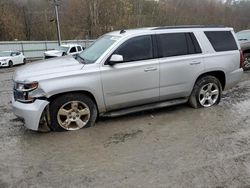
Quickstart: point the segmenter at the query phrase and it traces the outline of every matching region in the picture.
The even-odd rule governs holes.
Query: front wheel
[[[51,102],[50,109],[51,125],[51,129],[55,131],[65,131],[78,130],[82,128],[86,128],[91,126],[95,123],[97,116],[97,108],[95,103],[91,98],[86,95],[77,93],[73,93],[75,94],[67,94],[60,96]]]
[[[11,61],[8,62],[8,66],[9,68],[13,67],[13,62]]]
[[[194,108],[198,108],[203,107],[205,108],[210,107],[219,103],[221,99],[222,87],[220,82],[216,77],[207,75],[209,76],[204,76],[197,80],[194,87],[190,97],[189,100],[189,104]]]
[[[250,70],[250,53],[245,53],[244,56],[245,60],[244,61],[244,66],[243,67],[244,71]]]

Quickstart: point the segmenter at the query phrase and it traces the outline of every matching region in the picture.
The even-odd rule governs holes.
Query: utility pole
[[[58,9],[59,5],[58,0],[53,0],[54,5],[55,9],[56,21],[57,32],[58,42],[59,47],[61,44],[61,36],[60,25],[58,13]]]

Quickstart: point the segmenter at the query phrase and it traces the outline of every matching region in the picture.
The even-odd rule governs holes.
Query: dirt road
[[[11,96],[13,67],[12,69],[0,69],[0,187],[109,187],[146,187],[150,188],[155,187],[250,187],[250,73],[245,73],[241,83],[233,89],[224,93],[222,101],[218,106],[207,109],[193,109],[185,105],[146,112],[117,118],[101,119],[94,127],[74,132],[54,133],[38,133],[27,130],[23,125],[12,113],[9,101]]]

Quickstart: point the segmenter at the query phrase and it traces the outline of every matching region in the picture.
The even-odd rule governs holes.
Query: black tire
[[[62,56],[66,56],[67,55],[65,51],[64,53],[63,51]]]
[[[8,64],[9,69],[10,68],[13,67],[13,62],[10,60]]]
[[[24,65],[25,63],[26,65],[27,61],[24,57],[23,62]]]
[[[250,70],[250,53],[245,53],[244,56],[244,61],[243,70],[246,71]]]
[[[215,77],[213,76],[207,75],[198,79],[195,84],[191,94],[189,98],[188,104],[189,103],[191,107],[196,108],[206,107],[207,106],[203,106],[200,102],[200,98],[199,100],[201,90],[203,87],[211,83],[216,85],[217,86],[219,91],[218,96],[218,97],[215,102],[212,106],[217,105],[220,101],[221,100],[222,88],[220,81]]]
[[[59,110],[62,106],[72,101],[79,101],[84,103],[89,108],[90,114],[89,119],[87,123],[83,128],[87,128],[92,126],[94,125],[97,118],[98,112],[97,107],[95,103],[91,98],[84,94],[78,93],[71,93],[73,94],[68,93],[70,94],[65,94],[58,97],[53,100],[50,105],[50,117],[51,121],[50,126],[51,130],[60,132],[63,131],[67,131],[67,129],[64,129],[59,123],[57,117]]]

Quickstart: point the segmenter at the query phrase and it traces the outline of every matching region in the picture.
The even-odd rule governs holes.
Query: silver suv
[[[223,90],[230,88],[239,82],[243,72],[242,68],[243,58],[240,48],[235,36],[233,29],[219,26],[178,26],[176,27],[159,27],[117,31],[106,34],[98,39],[94,44],[75,57],[67,56],[31,64],[20,68],[14,73],[14,95],[12,101],[14,113],[24,119],[26,127],[33,130],[40,130],[41,126],[46,124],[54,131],[76,130],[94,125],[97,116],[118,116],[148,109],[165,107],[188,102],[193,108],[210,107],[219,103],[221,98],[221,94]]]

